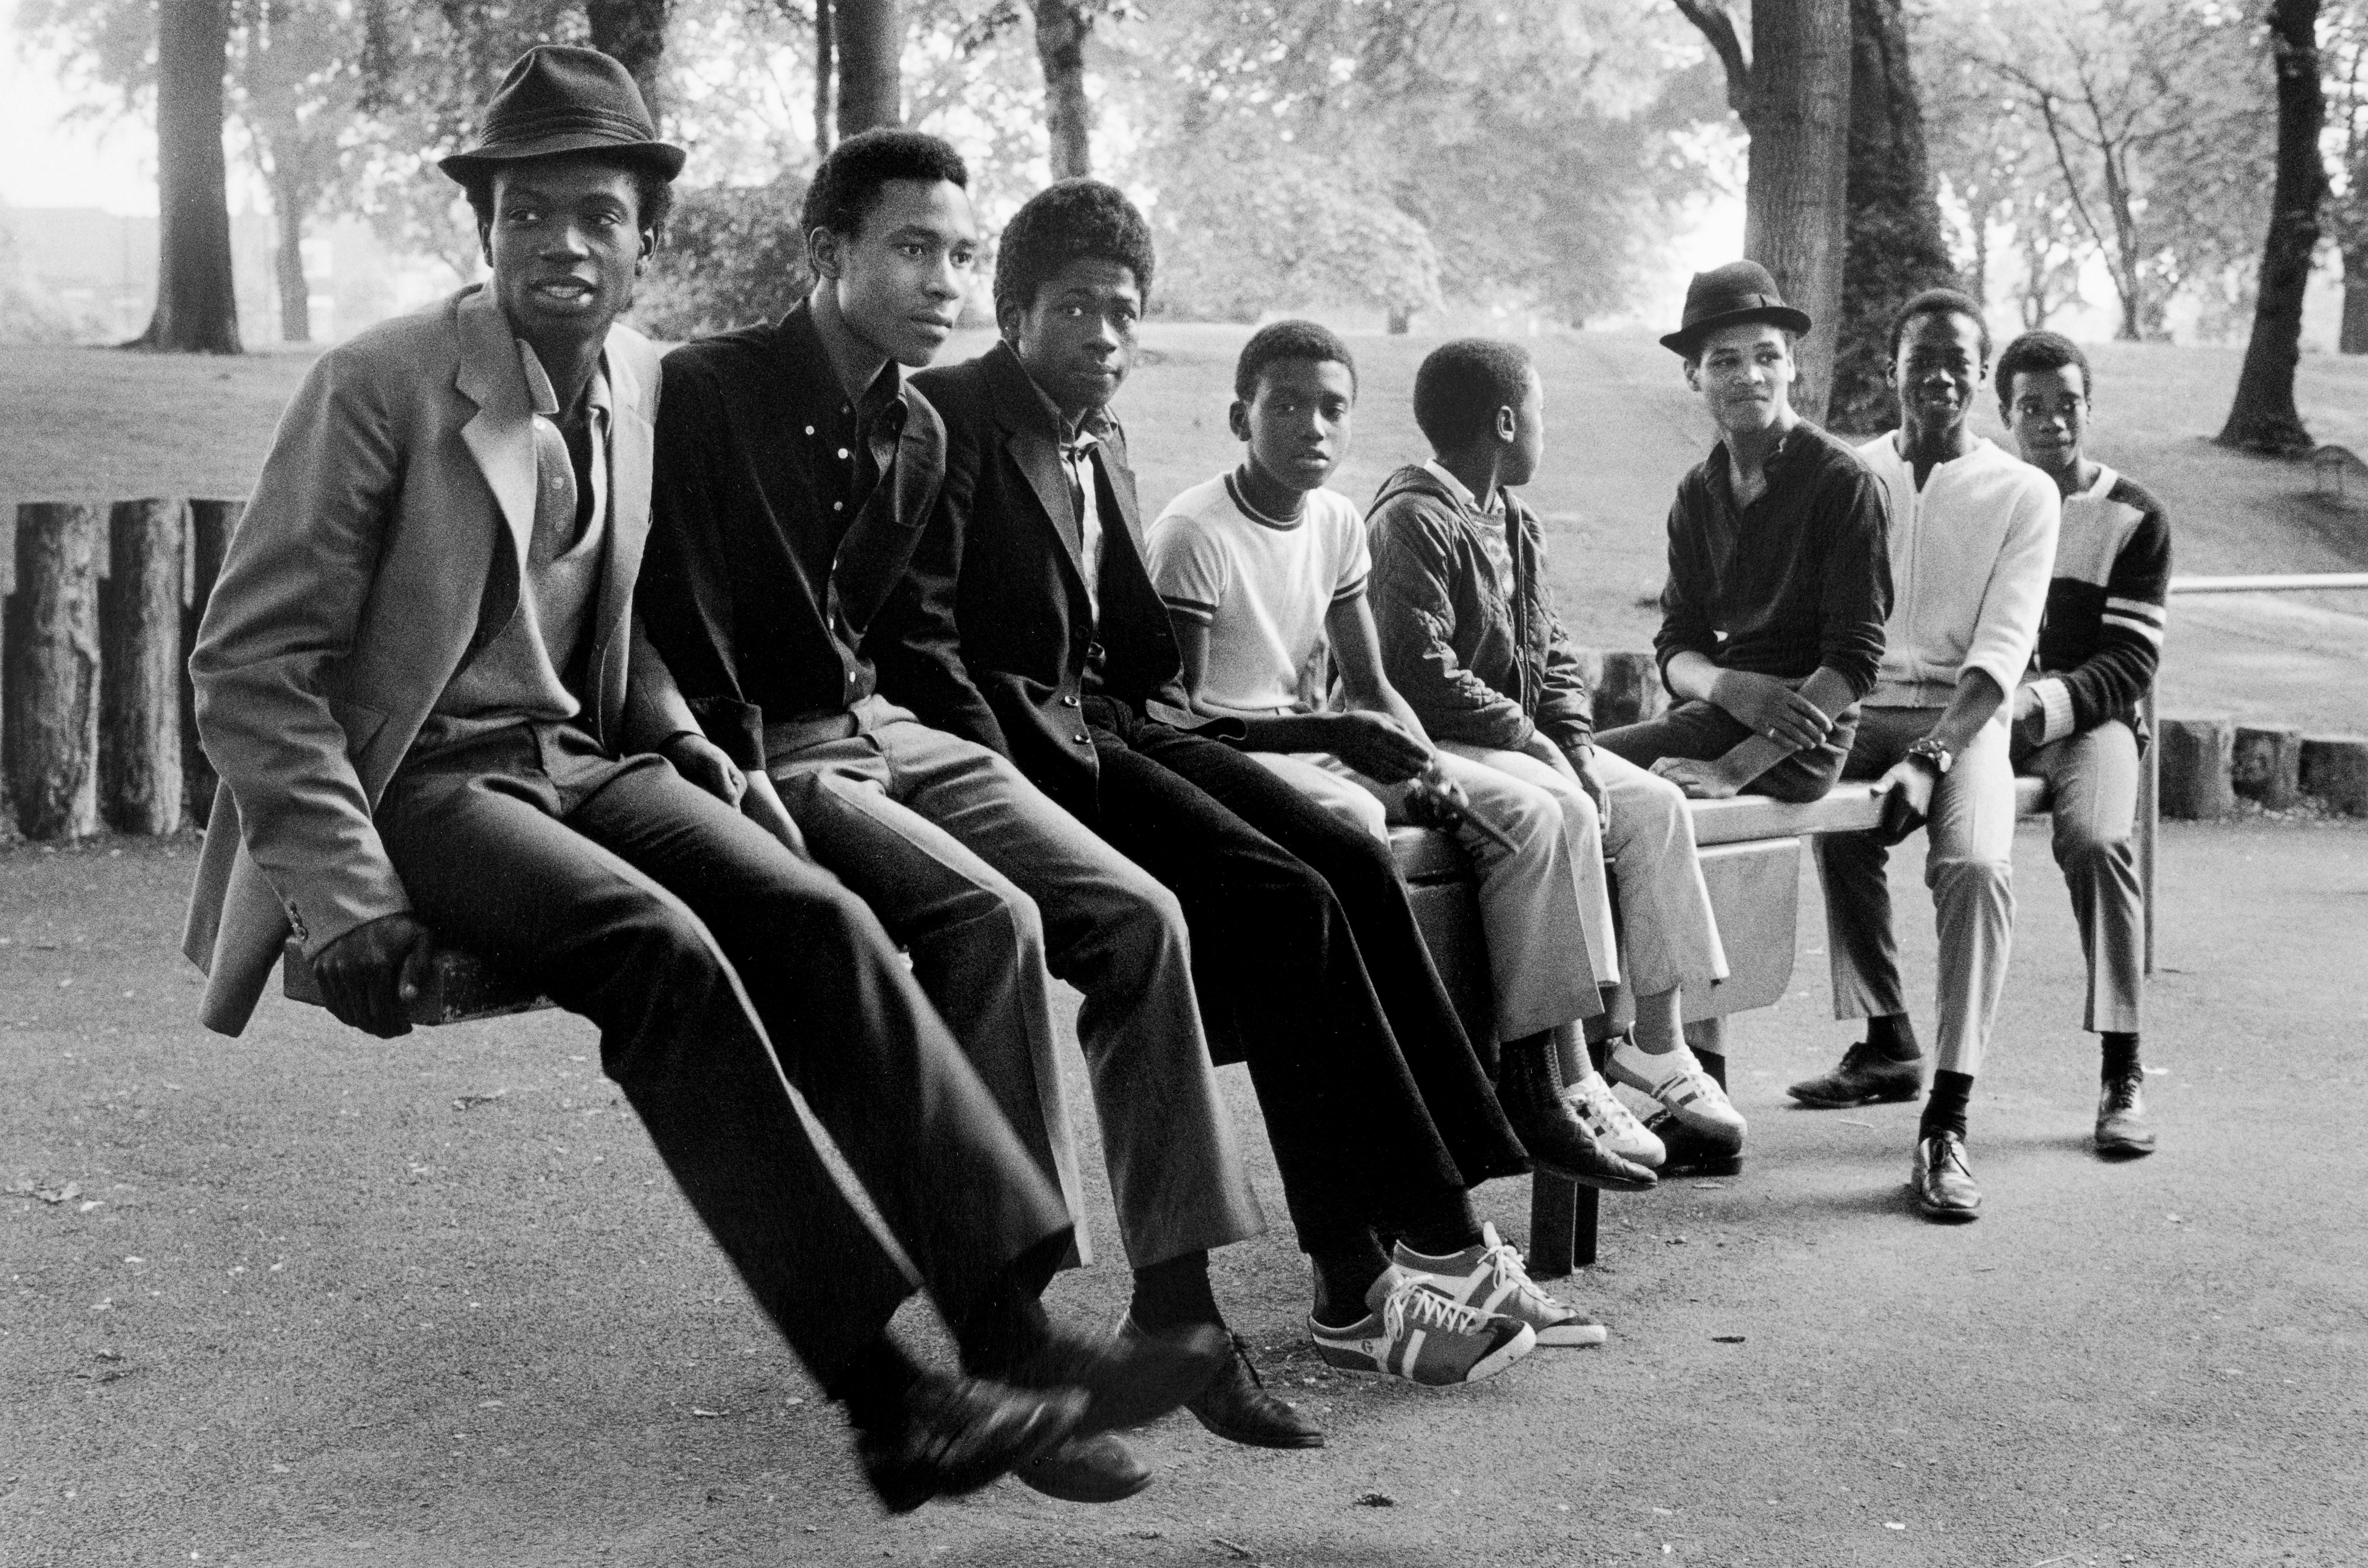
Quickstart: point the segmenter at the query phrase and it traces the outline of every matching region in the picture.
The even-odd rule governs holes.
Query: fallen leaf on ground
[[[1713,1343],[1726,1344],[1745,1344],[1747,1336],[1738,1335],[1713,1335]]]
[[[1356,1501],[1358,1506],[1379,1508],[1395,1506],[1395,1499],[1388,1494],[1377,1491],[1368,1491],[1359,1495]]]

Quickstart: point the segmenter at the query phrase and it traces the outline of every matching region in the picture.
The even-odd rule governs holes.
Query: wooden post
[[[2313,736],[2303,739],[2300,749],[2301,790],[2324,801],[2329,808],[2351,816],[2368,816],[2368,738],[2357,736]]]
[[[2235,798],[2231,779],[2234,726],[2229,718],[2165,718],[2160,722],[2157,741],[2160,751],[2159,801],[2162,814],[2175,819],[2199,819],[2224,816],[2235,811]]]
[[[145,499],[116,503],[110,514],[108,570],[98,605],[101,654],[99,767],[102,812],[108,824],[129,833],[165,835],[178,830],[183,805],[178,662],[186,562],[186,504],[178,499]]]
[[[196,704],[188,669],[202,615],[221,569],[229,540],[246,505],[243,500],[198,499],[191,501],[179,646],[178,682],[186,819],[202,828],[210,817],[218,778],[204,752],[197,728]]]
[[[1606,731],[1648,721],[1664,713],[1668,705],[1656,659],[1652,653],[1605,652],[1600,677],[1596,687],[1593,703],[1593,723],[1597,731]]]
[[[102,507],[58,503],[28,503],[17,508],[16,591],[6,628],[6,712],[9,782],[20,828],[29,839],[44,840],[83,836],[97,832],[97,744],[99,704],[98,588],[107,538],[105,511]]]
[[[2232,756],[2232,785],[2237,793],[2259,801],[2265,809],[2283,810],[2292,807],[2300,798],[2299,778],[2301,734],[2296,727],[2279,725],[2239,725],[2235,729]]]

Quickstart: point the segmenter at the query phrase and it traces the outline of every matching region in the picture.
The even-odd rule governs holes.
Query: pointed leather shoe
[[[994,1369],[996,1376],[1017,1386],[1034,1389],[1073,1388],[1084,1391],[1090,1402],[1076,1430],[1082,1436],[1144,1425],[1177,1408],[1206,1387],[1232,1353],[1226,1331],[1213,1325],[1196,1325],[1156,1337],[1092,1336],[1048,1321],[1037,1341],[1009,1365]]]
[[[1841,1108],[1873,1103],[1916,1100],[1922,1093],[1922,1058],[1894,1062],[1863,1040],[1849,1047],[1839,1065],[1823,1075],[1789,1085],[1787,1093],[1801,1104],[1816,1108]]]
[[[1059,1500],[1085,1504],[1110,1504],[1135,1495],[1152,1484],[1153,1471],[1116,1437],[1106,1433],[1068,1439],[1030,1462],[1013,1468],[1013,1477],[1035,1491]]]
[[[934,1497],[969,1493],[1063,1444],[1076,1429],[1087,1408],[1087,1397],[1076,1389],[1023,1390],[984,1380],[926,1371],[908,1392],[895,1425],[881,1429],[859,1429],[856,1446],[861,1467],[877,1497],[893,1513],[908,1513]]]
[[[1228,1333],[1232,1354],[1200,1393],[1186,1402],[1186,1409],[1210,1432],[1226,1440],[1248,1446],[1289,1449],[1323,1448],[1326,1439],[1321,1428],[1287,1402],[1267,1390],[1248,1353],[1248,1345],[1240,1335]],[[1156,1337],[1128,1316],[1119,1328],[1121,1336]]]
[[[1497,1087],[1499,1104],[1518,1138],[1537,1167],[1571,1181],[1606,1190],[1631,1191],[1650,1189],[1658,1183],[1652,1169],[1622,1157],[1604,1145],[1565,1100],[1554,1051],[1549,1050],[1507,1053]]]
[[[2108,1158],[2122,1159],[2140,1157],[2154,1153],[2157,1142],[2154,1127],[2143,1099],[2143,1072],[2134,1072],[2119,1079],[2106,1081],[2101,1087],[2094,1132],[2095,1144],[2100,1154]]]
[[[1964,1141],[1956,1132],[1942,1131],[1922,1137],[1917,1147],[1909,1185],[1918,1209],[1924,1217],[1941,1222],[1966,1222],[1977,1218],[1982,1198],[1966,1162]]]

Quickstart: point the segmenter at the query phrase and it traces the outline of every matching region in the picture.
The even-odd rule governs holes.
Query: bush
[[[681,340],[780,318],[810,290],[811,284],[798,217],[807,183],[796,175],[785,174],[761,187],[718,187],[680,191],[632,316],[641,330],[662,340]]]

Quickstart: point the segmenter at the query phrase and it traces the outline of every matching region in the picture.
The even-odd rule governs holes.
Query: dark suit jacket
[[[1058,418],[1008,345],[1000,344],[977,359],[914,375],[912,382],[936,408],[947,430],[944,477],[930,529],[937,531],[878,620],[865,648],[877,665],[882,691],[933,723],[1005,754],[1054,800],[1090,822],[1097,810],[1099,765],[1079,706],[1085,695],[1107,696],[1163,721],[1200,728],[1182,690],[1180,656],[1165,606],[1150,581],[1136,496],[1121,434],[1114,430],[1099,448],[1098,508],[1104,528],[1099,635],[1083,574],[1079,526],[1063,463]]]

